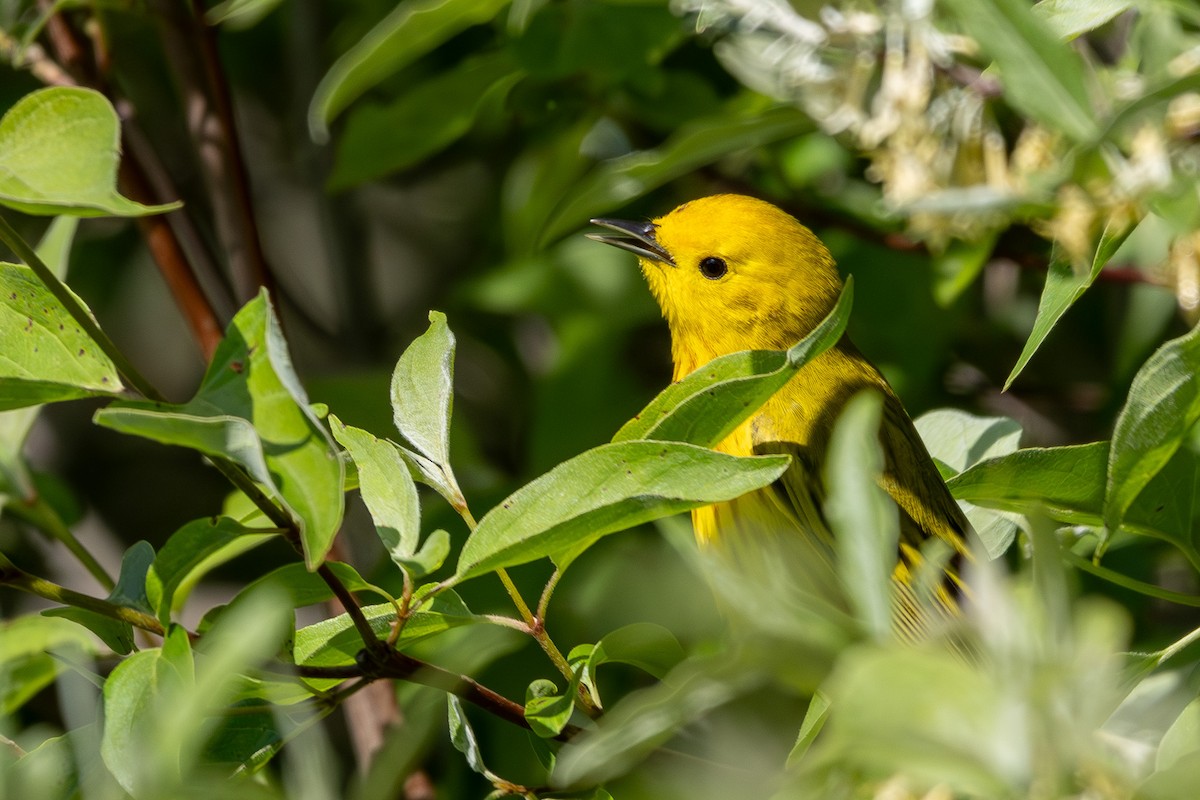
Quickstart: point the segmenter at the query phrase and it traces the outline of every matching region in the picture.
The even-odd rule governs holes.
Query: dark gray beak
[[[655,227],[652,222],[641,222],[602,218],[594,218],[589,221],[595,225],[611,229],[621,235],[586,233],[587,238],[633,252],[640,257],[675,266],[673,258],[656,240],[654,235]]]

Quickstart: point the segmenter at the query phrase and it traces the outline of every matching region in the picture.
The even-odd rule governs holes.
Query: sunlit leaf
[[[786,456],[735,457],[691,445],[667,442],[631,441],[605,445],[586,452],[562,464],[523,487],[485,515],[462,548],[455,577],[459,581],[494,570],[544,558],[572,557],[602,536],[684,510],[731,499],[768,484],[780,476],[790,461]]]
[[[641,412],[621,428],[613,437],[614,442],[642,439],[681,441],[707,447],[715,446],[791,379],[799,369],[839,340],[847,324],[853,297],[853,280],[848,279],[837,305],[811,333],[787,351],[747,351],[719,357],[667,387]]]
[[[0,203],[28,214],[88,216],[137,216],[162,212],[179,207],[178,203],[147,207],[124,198],[116,190],[120,129],[118,117],[110,102],[99,92],[81,87],[52,87],[33,92],[19,99],[0,120]]]

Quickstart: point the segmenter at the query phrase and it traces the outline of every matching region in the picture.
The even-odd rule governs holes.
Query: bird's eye
[[[702,259],[699,264],[699,270],[704,277],[715,280],[725,275],[728,269],[725,261],[718,257],[710,256]]]

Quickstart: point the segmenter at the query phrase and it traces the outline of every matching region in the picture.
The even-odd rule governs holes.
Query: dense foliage
[[[801,0],[360,0],[355,3],[139,0],[0,2],[0,238],[10,253],[0,283],[0,797],[556,797],[1193,798],[1200,787],[1200,614],[1200,381],[1200,11],[1186,0],[926,0],[822,5]],[[878,401],[856,397],[837,422],[826,476],[837,563],[829,575],[782,540],[734,566],[695,547],[684,511],[772,483],[787,456],[731,457],[708,449],[846,329],[895,385],[980,537],[964,613],[922,644],[897,642],[888,620],[896,511],[876,484]],[[687,198],[729,189],[772,199],[816,230],[853,280],[824,324],[786,353],[727,356],[671,387],[666,331],[630,257],[581,237],[590,216],[657,216]]]

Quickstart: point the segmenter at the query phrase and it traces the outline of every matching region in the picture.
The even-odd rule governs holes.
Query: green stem
[[[495,571],[530,633],[554,665],[568,681],[573,681],[573,672],[568,661],[557,647],[546,630],[542,619],[534,613],[505,569],[501,568]],[[451,504],[467,524],[469,531],[473,533],[477,527],[477,523],[460,493],[458,502]],[[594,705],[590,697],[581,688],[580,695],[582,705],[588,710],[594,710]]]
[[[1192,631],[1188,634],[1162,650],[1158,651],[1158,665],[1160,665],[1200,639],[1200,627]]]
[[[2,216],[0,216],[0,238],[20,260],[30,267],[44,285],[64,307],[75,321],[111,360],[125,381],[146,398],[157,401],[166,399],[138,371],[102,330],[79,300],[39,257]]]
[[[0,584],[9,586],[57,603],[83,609],[107,617],[128,623],[143,630],[162,636],[165,632],[158,620],[147,614],[125,606],[120,606],[107,601],[74,591],[28,573],[13,565],[7,558],[0,556]]]
[[[106,590],[114,589],[115,581],[98,561],[75,536],[58,514],[41,496],[35,496],[32,500],[12,502],[5,506],[6,510],[60,542],[72,553]]]
[[[1084,558],[1069,550],[1062,550],[1063,557],[1074,566],[1124,588],[1169,602],[1194,607],[1200,607],[1200,596],[1191,595],[1170,591],[1149,583],[1137,580],[1110,569],[1096,565],[1090,560]]]

